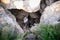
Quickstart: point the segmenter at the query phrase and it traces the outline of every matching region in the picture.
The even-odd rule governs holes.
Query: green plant
[[[37,35],[38,40],[42,40],[40,39],[45,40],[60,40],[59,37],[60,39],[60,24],[52,24],[54,25],[50,24],[36,24],[35,26],[31,28],[31,32]]]
[[[4,25],[0,23],[0,40],[22,40],[24,35],[24,33],[20,33],[16,27],[9,24],[4,24]]]

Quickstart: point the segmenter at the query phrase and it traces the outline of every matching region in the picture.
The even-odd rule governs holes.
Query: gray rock
[[[40,7],[40,13],[42,13],[46,7],[59,0],[41,0]]]
[[[40,23],[45,24],[55,24],[60,22],[59,19],[60,21],[60,1],[58,1],[49,6],[45,8],[44,12],[42,14],[40,21]]]
[[[36,35],[32,34],[28,34],[25,39],[26,40],[36,40]]]
[[[10,37],[12,37],[10,38],[14,37],[14,34],[16,38],[12,39],[13,40],[17,40],[18,39],[22,40],[22,39],[24,32],[21,27],[20,27],[16,21],[15,17],[7,10],[1,7],[0,8],[0,29],[1,27],[0,31],[3,31],[2,32],[2,33],[3,37],[8,36],[7,35]],[[9,34],[11,35],[9,36],[8,34]],[[1,34],[0,36],[1,38]],[[5,39],[4,38],[4,40],[5,40]],[[1,32],[0,32],[0,33],[1,33]],[[5,35],[5,36],[4,36],[4,35]]]

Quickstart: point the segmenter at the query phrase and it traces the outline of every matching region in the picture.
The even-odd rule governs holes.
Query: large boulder
[[[42,13],[46,7],[59,0],[41,0],[40,7],[40,13]]]
[[[40,21],[41,24],[55,24],[60,22],[60,1],[58,1],[49,6],[45,8],[44,12],[42,14]]]
[[[35,12],[40,9],[40,1],[42,0],[1,0],[2,3],[5,4],[7,9],[22,9],[28,12]]]
[[[24,36],[24,31],[22,29],[18,24],[16,21],[15,17],[8,11],[5,9],[3,9],[0,5],[0,39],[3,40],[22,40],[23,34]]]

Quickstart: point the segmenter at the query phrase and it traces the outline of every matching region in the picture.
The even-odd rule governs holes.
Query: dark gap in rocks
[[[22,10],[14,9],[8,9],[10,12],[14,14],[14,15],[20,11]]]
[[[8,9],[16,18],[17,21],[19,25],[23,28],[24,25],[25,27],[23,20],[25,16],[28,16],[28,13],[23,10],[13,9]]]
[[[28,23],[30,28],[35,22],[34,20],[36,19],[30,17],[30,14],[28,17]]]
[[[29,13],[23,10],[18,10],[18,9],[8,9],[16,17],[16,19],[19,25],[20,25],[22,28],[30,29],[31,27],[34,26],[34,23],[39,23],[40,22],[40,16],[41,16],[40,10],[34,13],[34,12],[33,13]],[[25,24],[23,19],[26,17],[28,20]],[[34,17],[31,17],[31,15]],[[37,17],[35,17],[35,14]],[[31,15],[30,14],[31,14]],[[33,14],[33,15],[32,14]],[[33,16],[34,15],[34,16]],[[35,17],[35,18],[34,18]]]
[[[45,0],[41,0],[40,7],[40,12],[41,14],[44,10],[46,6],[46,4]]]

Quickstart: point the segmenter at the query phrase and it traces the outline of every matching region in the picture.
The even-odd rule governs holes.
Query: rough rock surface
[[[28,34],[25,38],[25,40],[36,40],[36,35],[32,34]]]
[[[60,21],[60,1],[58,1],[49,6],[45,8],[44,12],[42,14],[40,21],[40,23],[45,24],[52,24],[59,23]]]
[[[46,7],[59,0],[41,0],[40,7],[40,13],[42,13]]]
[[[4,3],[7,9],[22,9],[28,12],[35,12],[40,9],[40,1],[42,0],[1,0],[2,3]]]
[[[3,37],[6,37],[4,36],[5,34],[6,36],[10,33],[10,35],[13,35],[8,37],[13,37],[14,35],[16,35],[16,38],[14,40],[17,39],[17,40],[20,39],[21,40],[22,37],[24,33],[24,31],[22,29],[18,24],[16,21],[15,17],[8,11],[6,9],[4,9],[0,6],[0,33],[2,33],[1,35],[3,35]],[[21,38],[19,38],[20,36]],[[7,32],[7,35],[6,35]],[[1,31],[3,31],[1,32]],[[17,38],[18,37],[18,39]],[[18,35],[19,35],[19,36]],[[1,37],[1,36],[0,37]],[[5,39],[4,39],[5,40]]]

